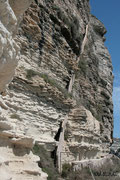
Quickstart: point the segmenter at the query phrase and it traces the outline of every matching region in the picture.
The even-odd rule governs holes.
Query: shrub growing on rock
[[[40,161],[38,163],[39,167],[43,169],[42,170],[48,174],[48,180],[57,180],[60,176],[57,170],[57,168],[55,168],[53,159],[51,158],[50,154],[51,153],[47,151],[44,147],[44,145],[41,145],[35,144],[33,148],[33,152],[34,154],[39,156],[40,157]]]

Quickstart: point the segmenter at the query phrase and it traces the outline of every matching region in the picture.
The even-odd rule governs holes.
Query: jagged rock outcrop
[[[17,20],[16,17],[7,0],[3,1],[1,0],[0,3],[0,92],[4,91],[6,86],[11,80],[13,77],[15,68],[17,64],[17,62],[19,58],[19,54],[18,52],[19,48],[17,44],[15,42],[12,36],[12,32],[14,32],[16,28],[17,24]]]
[[[34,146],[33,141],[39,145],[44,145],[49,152],[51,152],[55,164],[61,169],[63,163],[78,160],[99,158],[106,155],[109,151],[110,144],[112,143],[113,123],[112,87],[113,80],[111,59],[107,49],[104,45],[106,29],[102,23],[97,18],[90,14],[89,0],[76,0],[72,1],[66,0],[62,1],[52,0],[50,1],[36,0],[31,4],[23,16],[23,20],[20,22],[20,16],[28,6],[29,1],[23,1],[19,2],[10,0],[9,2],[15,13],[11,10],[14,22],[7,24],[14,25],[12,30],[9,30],[10,38],[13,36],[12,32],[16,31],[17,25],[17,17],[19,22],[19,29],[11,48],[11,53],[1,52],[7,59],[5,68],[1,68],[1,81],[0,85],[2,93],[6,84],[10,81],[13,76],[18,59],[19,59],[18,65],[15,71],[15,75],[8,88],[8,92],[6,96],[1,96],[0,104],[1,108],[0,136],[7,139],[10,144],[11,149],[13,145],[27,148],[29,151]],[[18,47],[16,43],[20,45],[20,54]],[[4,58],[1,58],[1,62],[4,62]],[[8,54],[11,55],[11,60],[8,56]],[[6,42],[6,47],[10,44]],[[5,1],[9,7],[8,1]],[[14,59],[11,54],[14,53]]]
[[[111,147],[110,148],[110,153],[115,155],[119,157],[120,159],[120,138],[114,138],[113,141],[113,143]]]
[[[15,68],[20,57],[19,51],[19,47],[18,45],[13,38],[15,36],[17,29],[17,19],[19,22],[19,15],[20,17],[29,6],[32,1],[33,0],[28,0],[19,2],[18,0],[14,1],[15,0],[1,0],[0,3],[0,50],[1,48],[0,53],[0,92],[3,92],[5,89],[7,84],[10,82],[14,75]],[[17,14],[17,18],[16,16]]]

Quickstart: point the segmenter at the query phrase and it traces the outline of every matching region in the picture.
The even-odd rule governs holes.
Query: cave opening
[[[63,130],[62,126],[62,122],[60,122],[59,128],[57,133],[56,134],[54,138],[56,141],[59,141],[60,135]]]
[[[52,158],[54,162],[54,166],[57,167],[58,160],[57,155],[57,151],[58,147],[56,145],[55,148],[51,153],[51,158]],[[62,122],[60,122],[59,128],[54,138],[56,141],[59,141],[61,132],[63,131],[62,124]]]

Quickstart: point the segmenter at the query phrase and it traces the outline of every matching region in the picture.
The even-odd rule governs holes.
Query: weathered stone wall
[[[43,172],[38,166],[39,157],[33,154],[31,150],[34,144],[34,138],[22,135],[22,133],[16,131],[18,124],[15,119],[19,117],[15,115],[15,101],[13,107],[11,102],[13,101],[11,92],[9,91],[7,95],[6,88],[12,79],[15,73],[15,69],[20,58],[20,48],[15,36],[17,32],[18,20],[20,23],[20,17],[29,6],[32,1],[28,0],[24,1],[0,0],[0,180],[6,180],[10,179],[17,180],[24,179],[26,180],[31,178],[37,180],[37,179],[46,180],[47,178],[47,174]],[[4,101],[4,96],[7,101],[8,102]],[[12,112],[12,116],[10,115]],[[17,13],[17,18],[16,16]],[[12,122],[11,120],[12,117]]]
[[[19,51],[19,47],[13,38],[15,36],[17,29],[17,19],[19,22],[19,18],[18,17],[23,14],[25,10],[29,7],[30,3],[32,0],[21,1],[21,3],[18,2],[20,1],[9,0],[11,1],[5,0],[1,0],[0,3],[0,50],[1,48],[0,53],[0,92],[2,92],[5,90],[6,86],[11,80],[13,77],[15,68],[20,57]],[[14,9],[16,13],[14,15]],[[17,13],[17,18],[16,16]]]
[[[5,134],[6,138],[11,140],[10,142],[14,144],[19,144],[26,147],[26,142],[22,139],[30,140],[31,147],[27,146],[28,149],[32,148],[33,144],[31,141],[34,140],[37,144],[41,144],[45,145],[46,149],[51,152],[59,165],[60,169],[60,162],[64,157],[66,162],[77,160],[99,158],[109,152],[109,147],[112,142],[113,120],[112,89],[113,80],[111,59],[107,49],[104,45],[106,29],[102,23],[90,14],[89,1],[77,0],[55,0],[47,1],[38,0],[33,2],[23,16],[23,21],[19,25],[19,30],[16,39],[20,47],[20,52],[18,65],[16,69],[14,78],[9,87],[9,93],[5,96],[1,96],[1,122],[3,125],[1,129],[1,133]],[[17,2],[9,1],[16,15],[20,20],[21,9],[16,9],[23,6],[22,1],[19,7]],[[7,75],[7,81],[12,79],[8,75]],[[6,71],[11,73],[14,69],[13,67],[11,71]],[[69,156],[65,154],[69,152]],[[14,62],[17,62],[16,57]],[[56,154],[58,157],[56,160]],[[63,155],[61,156],[61,151]]]

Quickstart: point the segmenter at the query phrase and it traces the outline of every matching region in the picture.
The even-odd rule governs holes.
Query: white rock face
[[[25,94],[21,93],[17,94],[17,92],[9,91],[12,93],[6,96],[2,97],[1,98],[1,105],[0,103],[1,109],[1,118],[0,125],[3,130],[4,133],[9,134],[14,137],[15,133],[19,139],[25,139],[27,138],[27,142],[28,144],[29,139],[31,138],[38,142],[42,143],[46,142],[47,143],[51,143],[55,144],[55,140],[54,137],[58,129],[60,122],[65,119],[64,118],[65,115],[61,112],[57,112],[55,108],[51,107],[45,103],[41,102],[40,103],[38,98],[37,100],[36,97],[29,93],[30,94]],[[34,102],[30,97],[31,95],[34,100]],[[32,144],[27,146],[32,147]],[[23,140],[22,141],[22,144],[27,144],[23,143]]]
[[[19,58],[19,48],[15,41],[14,41],[12,33],[15,32],[17,25],[17,21],[16,17],[7,0],[3,1],[1,0],[0,3],[0,92],[4,91],[6,86],[11,80],[14,74],[14,71],[17,64],[17,62]]]
[[[19,1],[21,2],[12,0],[9,1],[7,0],[0,0],[0,92],[4,91],[7,85],[11,80],[12,79],[14,74],[15,68],[20,57],[19,48],[19,47],[13,38],[13,35],[14,37],[17,30],[17,19],[29,6],[32,1],[33,0]],[[11,7],[10,5],[11,3]]]
[[[109,58],[106,49],[104,52],[103,39],[99,33],[94,32],[90,22],[89,6],[87,0],[71,1],[67,0],[63,1],[34,1],[25,13],[23,13],[29,5],[32,0],[12,0],[6,1],[0,0],[0,92],[2,92],[0,96],[0,133],[1,145],[0,149],[1,153],[1,179],[10,178],[16,179],[16,174],[18,174],[17,179],[36,179],[46,180],[47,175],[40,170],[37,166],[36,162],[37,160],[30,151],[34,145],[34,143],[44,145],[46,149],[58,156],[53,158],[57,165],[58,162],[59,170],[61,170],[60,162],[62,157],[62,163],[88,159],[99,158],[105,155],[109,150],[109,145],[112,140],[112,106],[111,95],[112,79],[111,75],[112,69],[107,62]],[[66,17],[70,18],[68,22],[72,20],[78,31],[79,38],[73,32],[69,32],[69,23],[65,24],[58,16],[56,10],[58,7],[65,12]],[[22,14],[24,17],[17,36],[15,36]],[[4,90],[14,76],[14,80],[9,84],[9,92],[5,95]],[[83,68],[78,66],[77,61],[84,59]],[[71,76],[73,77],[71,89],[68,89],[70,83]],[[80,49],[85,53],[78,57]],[[110,93],[106,92],[106,85],[110,89]],[[81,48],[79,40],[84,42]],[[107,56],[103,62],[103,53]],[[104,66],[104,73],[101,72],[102,66]],[[15,43],[19,42],[20,48],[19,54],[19,46]],[[97,29],[97,32],[100,28],[96,24]],[[18,61],[18,66],[13,74]],[[8,157],[8,164],[5,163]],[[76,77],[71,75],[76,73]],[[109,108],[105,105],[109,103]],[[8,168],[12,170],[12,175]],[[76,26],[80,25],[80,29]],[[85,42],[83,39],[85,34]],[[72,41],[68,41],[69,37]],[[106,79],[105,83],[102,79]],[[72,92],[71,95],[67,92]],[[101,79],[102,75],[105,76]],[[94,40],[92,38],[94,34]]]
[[[94,118],[91,112],[83,107],[84,106],[80,106],[80,107],[73,109],[69,114],[66,121],[66,127],[62,128],[64,129],[63,134],[64,132],[64,138],[66,141],[67,142],[62,142],[59,146],[62,144],[62,149],[59,148],[58,151],[58,155],[61,159],[59,160],[61,161],[60,164],[63,164],[67,162],[71,163],[71,162],[76,160],[77,161],[85,160],[89,159],[100,158],[106,155],[106,146],[101,143],[99,136],[100,138],[100,122]],[[104,148],[105,152],[102,152]]]
[[[19,180],[23,179],[27,180],[29,179],[38,180],[46,180],[47,178],[47,174],[42,172],[43,171],[39,168],[37,163],[40,159],[31,152],[31,148],[33,147],[34,143],[33,138],[23,134],[19,131],[19,133],[17,133],[16,123],[15,119],[11,122],[9,117],[5,117],[6,114],[8,114],[10,109],[4,101],[1,95],[0,96],[0,151],[0,180]],[[30,0],[23,1],[5,0],[0,0],[0,92],[3,96],[6,87],[12,79],[14,75],[15,69],[17,65],[19,58],[20,58],[19,47],[14,39],[17,28],[18,17],[25,11],[30,4]]]
[[[0,165],[1,163],[0,172],[0,179],[3,180],[10,180],[8,179],[17,180],[23,179],[27,180],[29,179],[38,180],[46,180],[47,176],[45,172],[44,174],[38,166],[36,162],[39,161],[39,157],[34,155],[27,149],[23,148],[18,145],[11,146],[10,142],[7,142],[7,139],[0,137],[0,142],[3,146],[3,140],[4,142],[4,147],[0,147]],[[8,145],[8,147],[5,146]]]

